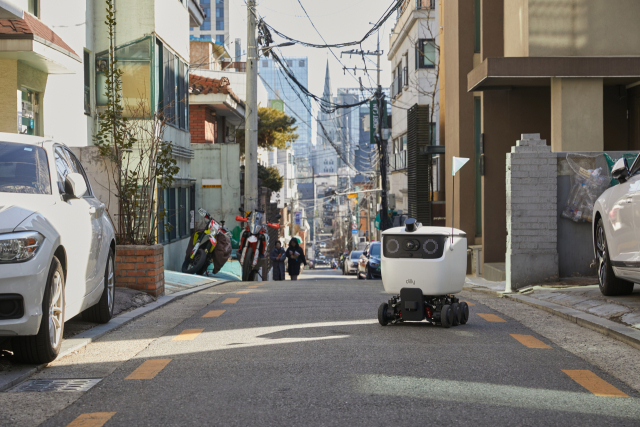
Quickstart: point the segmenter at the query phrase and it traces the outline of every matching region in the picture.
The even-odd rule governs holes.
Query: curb
[[[82,348],[106,334],[143,316],[174,301],[190,294],[216,286],[231,282],[233,280],[221,280],[221,281],[204,284],[193,288],[184,290],[170,295],[162,296],[152,303],[115,317],[105,324],[96,326],[92,328],[63,341],[59,354],[56,361]],[[0,393],[23,381],[32,375],[48,366],[48,363],[35,366],[30,366],[26,368],[17,370],[8,374],[4,375],[0,384]]]
[[[640,331],[612,321],[574,309],[567,307],[518,294],[501,293],[493,290],[465,287],[464,290],[475,292],[487,293],[510,299],[518,302],[523,303],[548,312],[575,323],[586,328],[618,340],[635,348],[640,350]]]

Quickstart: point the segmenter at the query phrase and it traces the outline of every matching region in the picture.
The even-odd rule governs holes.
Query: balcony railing
[[[407,168],[407,150],[402,151],[394,154],[389,155],[389,168],[390,172],[396,171],[403,170]]]

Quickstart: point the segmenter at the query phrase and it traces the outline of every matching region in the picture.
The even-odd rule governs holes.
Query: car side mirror
[[[624,156],[616,161],[611,171],[612,177],[622,183],[626,182],[629,177],[629,173],[628,162]]]
[[[65,177],[64,189],[65,195],[67,199],[72,198],[82,198],[87,192],[87,187],[84,178],[81,174],[77,173],[70,173]]]

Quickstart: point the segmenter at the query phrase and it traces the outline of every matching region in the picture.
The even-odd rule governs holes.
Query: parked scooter
[[[207,227],[194,233],[192,242],[193,248],[187,252],[185,259],[182,266],[182,273],[202,275],[214,258],[214,252],[218,244],[218,239],[223,238],[227,238],[230,246],[231,233],[224,226],[224,221],[218,222],[201,207],[198,211],[200,215],[207,220]],[[220,264],[218,269],[222,267],[226,259]]]
[[[264,258],[269,244],[269,239],[267,227],[275,229],[279,229],[279,223],[263,223],[264,215],[264,211],[257,211],[253,212],[247,212],[245,216],[237,216],[235,220],[245,223],[244,231],[242,233],[238,251],[241,255],[239,260],[242,267],[242,281],[254,281],[258,272],[258,264],[259,258]],[[282,217],[278,214],[274,220],[277,221]],[[243,214],[246,213],[240,209]]]

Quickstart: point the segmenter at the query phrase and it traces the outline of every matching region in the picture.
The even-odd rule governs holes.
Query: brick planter
[[[160,296],[164,294],[164,247],[161,245],[118,245],[116,248],[115,266],[116,272],[116,286],[139,290],[155,297]]]

